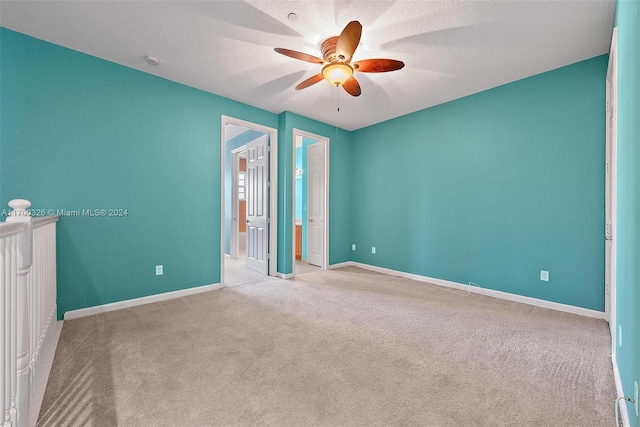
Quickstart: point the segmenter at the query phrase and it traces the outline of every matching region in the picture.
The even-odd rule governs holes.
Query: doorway
[[[612,341],[612,354],[615,359],[617,341],[616,320],[616,242],[617,188],[617,56],[617,29],[614,28],[613,33],[606,80],[606,128],[605,203],[605,316],[609,323]]]
[[[262,279],[266,275],[276,275],[276,251],[277,221],[270,221],[271,217],[277,218],[277,195],[275,190],[277,181],[277,130],[226,116],[222,116],[221,143],[221,242],[220,283],[224,285],[238,284]]]
[[[293,275],[302,274],[326,269],[328,261],[328,249],[329,245],[328,228],[329,217],[328,200],[328,176],[329,138],[294,129],[293,136],[294,181],[293,186],[294,225],[293,240]]]

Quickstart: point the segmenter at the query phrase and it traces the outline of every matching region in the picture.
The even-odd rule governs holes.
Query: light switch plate
[[[374,247],[372,247],[372,254],[375,254],[376,252],[376,248]]]
[[[549,271],[543,270],[541,270],[540,273],[540,280],[543,281],[549,281]]]
[[[163,275],[163,265],[157,265],[156,268],[156,275]]]
[[[356,249],[356,244],[352,244],[352,251],[355,251]]]

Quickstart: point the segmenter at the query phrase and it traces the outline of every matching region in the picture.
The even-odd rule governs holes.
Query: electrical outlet
[[[618,325],[618,343],[619,347],[622,347],[622,329],[621,325]]]
[[[352,251],[356,251],[356,244],[352,244]]]
[[[640,416],[639,413],[639,390],[637,381],[634,381],[634,401],[635,413],[636,417]]]
[[[157,265],[156,268],[156,275],[163,275],[163,265]]]
[[[376,253],[376,248],[374,247],[373,246],[371,251],[373,255],[374,254]]]
[[[544,270],[540,270],[540,280],[543,281],[549,281],[549,271]]]

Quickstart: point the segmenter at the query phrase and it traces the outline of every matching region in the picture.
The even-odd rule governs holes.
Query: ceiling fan
[[[360,85],[353,75],[355,71],[373,73],[394,71],[403,68],[405,64],[401,61],[390,59],[366,59],[351,63],[352,57],[360,41],[363,26],[357,21],[351,21],[344,29],[340,35],[328,38],[321,45],[323,59],[302,52],[281,48],[275,48],[276,52],[296,59],[317,64],[323,65],[322,72],[307,79],[296,86],[296,90],[304,89],[324,79],[337,86],[342,86],[351,96],[359,96],[361,92]]]

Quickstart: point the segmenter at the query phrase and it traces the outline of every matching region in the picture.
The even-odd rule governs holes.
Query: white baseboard
[[[350,266],[354,266],[356,264],[352,261],[348,261],[339,263],[336,264],[332,264],[327,267],[327,270],[329,270],[341,268]]]
[[[600,319],[605,319],[605,313],[598,311],[570,305],[548,301],[500,291],[472,286],[440,279],[384,268],[356,262],[346,262],[338,265],[345,266],[349,265],[394,276],[406,278],[417,281],[424,282],[440,286],[457,289],[500,299],[512,301],[564,312]]]
[[[46,387],[53,363],[56,350],[64,322],[55,320],[50,325],[42,348],[41,349],[37,379],[32,385],[32,391],[28,419],[28,426],[35,426],[39,415],[45,393]]]
[[[612,352],[612,362],[617,395],[618,398],[625,396],[617,363],[615,352]],[[629,427],[631,426],[626,402],[620,402],[620,415],[622,419],[622,423],[623,427]]]
[[[131,307],[167,300],[219,289],[223,286],[218,283],[164,293],[112,303],[69,311],[64,314],[64,320],[69,320],[92,315],[108,312]]]
[[[293,273],[284,274],[284,273],[277,272],[277,277],[281,278],[282,279],[290,279],[295,277],[295,274]]]

